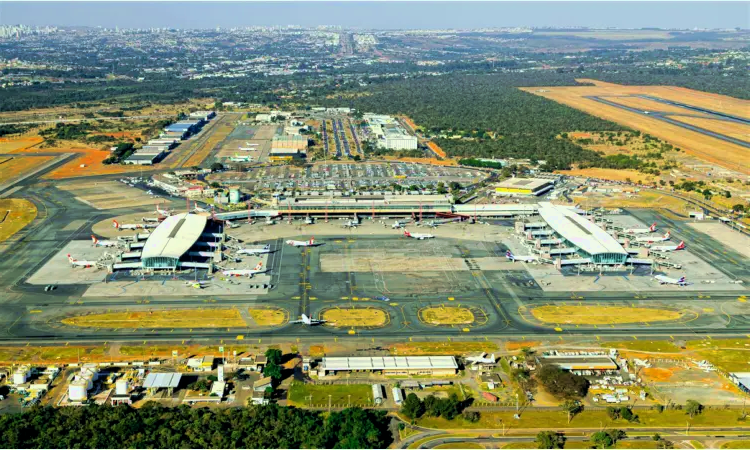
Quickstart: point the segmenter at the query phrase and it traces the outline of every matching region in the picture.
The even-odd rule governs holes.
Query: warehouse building
[[[750,394],[750,372],[732,372],[728,374],[731,381],[735,383],[741,391],[747,394]]]
[[[458,365],[454,356],[415,356],[411,357],[324,357],[318,371],[319,377],[351,372],[368,372],[380,374],[387,376],[440,376],[455,375],[458,369]]]
[[[496,195],[511,196],[519,195],[528,196],[539,196],[553,189],[554,184],[551,180],[535,178],[511,178],[498,183],[495,187],[495,191]]]
[[[300,150],[306,152],[308,145],[308,139],[306,136],[296,135],[286,135],[282,136],[275,136],[272,140],[271,149],[291,149]]]
[[[123,161],[125,164],[132,165],[152,165],[160,161],[164,155],[164,152],[155,152],[149,151],[141,152],[140,150],[135,152]]]
[[[572,372],[589,371],[593,373],[600,373],[618,370],[617,364],[609,357],[602,355],[551,355],[537,358],[537,362],[541,365],[552,364],[563,370]]]
[[[207,122],[216,116],[216,112],[214,111],[196,111],[189,114],[189,118],[192,119]]]
[[[365,114],[363,117],[366,122],[375,141],[376,146],[387,149],[394,150],[416,150],[418,147],[418,140],[416,136],[409,134],[397,120],[390,116],[373,114]]]
[[[148,270],[176,270],[180,268],[191,268],[212,269],[209,255],[211,252],[205,252],[206,248],[219,247],[214,242],[204,242],[200,240],[202,235],[207,232],[208,218],[205,216],[187,213],[183,213],[168,217],[155,228],[148,238],[141,253],[142,268]]]

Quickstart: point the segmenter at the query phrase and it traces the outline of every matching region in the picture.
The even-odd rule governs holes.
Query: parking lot
[[[461,168],[431,166],[409,163],[392,162],[388,163],[343,164],[323,163],[304,168],[288,166],[265,167],[252,169],[246,172],[226,172],[214,174],[208,177],[210,181],[215,181],[242,185],[246,188],[260,190],[279,191],[296,189],[309,190],[328,190],[351,191],[381,189],[391,190],[394,184],[409,190],[435,190],[439,181],[446,185],[454,181],[465,187],[477,183],[486,178],[486,174],[480,171]]]

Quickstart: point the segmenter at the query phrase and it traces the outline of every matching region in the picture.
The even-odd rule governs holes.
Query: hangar
[[[419,375],[424,376],[438,376],[455,375],[458,368],[456,360],[453,356],[414,356],[410,357],[324,357],[319,369],[319,376],[334,375],[338,372],[378,372],[384,375],[399,376]]]
[[[142,266],[144,269],[175,270],[180,267],[187,267],[210,268],[210,264],[197,263],[183,261],[184,256],[188,254],[189,250],[198,243],[207,225],[207,217],[188,213],[183,213],[167,217],[149,236],[141,253]]]
[[[511,178],[498,183],[495,187],[496,195],[528,195],[539,196],[555,187],[553,181],[548,179],[528,178]]]

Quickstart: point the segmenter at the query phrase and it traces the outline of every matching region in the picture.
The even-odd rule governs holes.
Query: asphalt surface
[[[701,117],[701,116],[687,113],[683,114],[669,113],[657,111],[648,111],[648,115],[641,109],[626,106],[595,96],[587,96],[586,98],[611,106],[668,123],[724,141],[748,148],[750,148],[750,142],[728,136],[699,127],[672,119],[667,116],[678,116]],[[701,108],[690,108],[716,116],[711,119],[722,120],[733,122],[742,121],[743,119],[712,111]],[[683,105],[672,102],[661,101],[661,103],[674,104],[678,106]],[[652,100],[654,98],[644,97]]]

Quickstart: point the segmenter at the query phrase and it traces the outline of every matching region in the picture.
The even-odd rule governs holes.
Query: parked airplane
[[[643,234],[653,232],[657,231],[656,230],[656,223],[654,222],[649,228],[645,229],[630,229],[624,230],[625,233],[632,234]]]
[[[516,261],[527,262],[538,262],[538,257],[530,255],[519,256],[515,255],[509,250],[507,250],[506,253],[506,258],[514,262]]]
[[[257,150],[257,148],[255,147],[241,147],[240,145],[239,150],[244,151],[250,151]]]
[[[164,209],[160,209],[158,205],[156,205],[156,212],[164,216],[169,216],[173,214],[168,210]]]
[[[654,277],[661,285],[668,284],[682,286],[686,286],[689,285],[684,276],[678,279],[672,278],[662,275],[657,275]]]
[[[354,220],[347,220],[342,226],[342,227],[347,228],[355,228],[359,226],[359,222],[358,222]]]
[[[134,230],[139,229],[154,228],[158,225],[146,223],[147,224],[121,224],[115,220],[113,220],[113,227],[118,229],[119,230],[127,229]]]
[[[268,225],[275,225],[275,223],[276,223],[274,219],[270,217],[269,216],[266,220],[265,224]]]
[[[239,155],[235,153],[235,155],[234,156],[229,158],[231,162],[252,162],[254,158],[252,156],[246,155]],[[240,148],[240,150],[249,150],[251,149]]]
[[[315,246],[314,237],[307,241],[288,240],[287,239],[286,244],[291,245],[295,247],[302,247]]]
[[[496,362],[495,354],[493,354],[488,357],[486,352],[482,352],[480,355],[474,356],[470,356],[466,358],[466,361],[475,364],[495,364]]]
[[[209,211],[208,210],[199,206],[196,201],[194,204],[194,209],[193,207],[192,212],[201,212],[205,213]]]
[[[374,299],[376,300],[382,301],[386,302],[389,302],[390,300],[390,298],[386,296],[379,296]]]
[[[106,247],[113,247],[117,246],[117,242],[115,241],[107,240],[101,241],[97,239],[94,235],[91,235],[92,241],[95,247],[97,246]]]
[[[209,282],[210,281],[195,280],[197,281],[186,281],[185,284],[192,287],[196,289],[201,289],[208,286]]]
[[[76,267],[80,267],[89,268],[95,266],[97,262],[95,261],[81,261],[74,259],[69,253],[67,256],[71,266]]]
[[[236,228],[240,226],[241,225],[237,224],[234,223],[229,220],[224,220],[224,224],[229,228]]]
[[[413,233],[408,232],[408,230],[404,230],[404,236],[410,238],[421,240],[427,239],[434,238],[434,235],[431,234]]]
[[[308,216],[306,216],[305,220],[305,224],[307,225],[311,225],[314,224],[314,219]]]
[[[680,250],[684,250],[686,247],[684,241],[681,241],[678,245],[674,245],[668,246],[664,245],[660,246],[652,246],[648,248],[652,251],[663,252],[668,252]]]
[[[653,236],[637,237],[636,240],[638,242],[646,242],[650,243],[657,242],[662,242],[666,241],[670,239],[670,232],[666,232],[664,236],[658,237],[660,236]]]
[[[142,222],[147,223],[158,223],[162,221],[162,219],[158,218],[150,218],[142,217]]]
[[[258,147],[259,145],[260,144],[256,143],[245,142],[245,145],[251,147]]]
[[[264,254],[271,253],[270,245],[266,245],[262,248],[258,249],[253,249],[243,248],[237,251],[237,254],[254,255]]]
[[[254,269],[232,269],[226,270],[222,272],[223,275],[232,276],[247,276],[251,278],[256,274],[268,272],[268,269],[263,269],[263,265],[262,262],[259,262]]]
[[[314,319],[309,317],[305,314],[302,314],[300,320],[296,320],[288,322],[294,324],[302,324],[312,326],[322,324],[328,321],[324,320],[322,320]]]
[[[396,220],[392,225],[392,229],[400,229],[405,227],[405,225],[409,222],[403,222]]]

